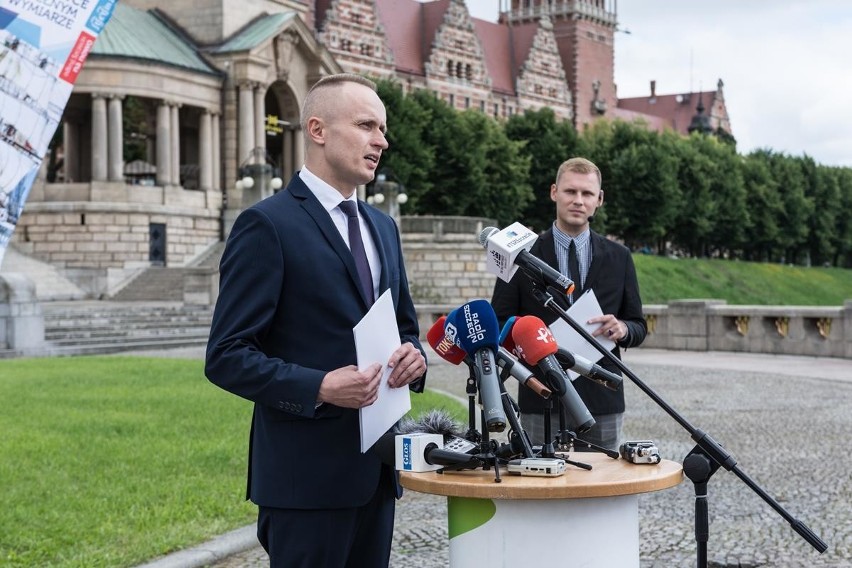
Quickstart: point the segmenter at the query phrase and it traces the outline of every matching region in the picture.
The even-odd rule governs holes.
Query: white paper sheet
[[[377,399],[371,406],[360,408],[361,453],[365,452],[392,426],[411,409],[410,391],[408,387],[390,388],[387,383],[392,370],[386,364],[395,350],[401,345],[390,291],[386,290],[379,298],[360,322],[353,328],[357,355],[357,366],[361,370],[377,362],[382,365],[382,376]]]
[[[561,348],[595,362],[599,361],[603,356],[594,346],[590,344],[575,330],[560,318],[550,325],[550,329]],[[601,323],[591,324],[586,323],[590,319],[604,314],[593,290],[589,288],[567,311],[569,316],[590,334],[602,325]],[[615,346],[615,341],[599,336],[595,339],[610,352]],[[573,380],[579,375],[569,370],[569,377]]]

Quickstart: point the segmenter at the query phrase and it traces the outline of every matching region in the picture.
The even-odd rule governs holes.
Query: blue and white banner
[[[0,265],[44,156],[60,120],[78,75],[97,37],[112,14],[117,0],[0,0]]]

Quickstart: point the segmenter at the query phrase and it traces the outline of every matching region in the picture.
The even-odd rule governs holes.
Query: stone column
[[[266,145],[265,122],[265,87],[261,85],[257,85],[254,91],[254,110],[255,114],[254,123],[255,130],[254,143],[254,148],[262,148],[265,152]],[[263,163],[262,154],[258,156],[258,163]]]
[[[19,273],[5,273],[0,275],[0,346],[4,345],[20,354],[36,353],[44,347],[45,336],[44,319],[41,306],[36,295],[35,283],[23,274]]]
[[[249,157],[250,153],[253,148],[254,136],[254,101],[251,84],[244,83],[239,85],[238,153],[237,162],[240,164]]]
[[[156,163],[157,167],[156,180],[157,185],[164,187],[171,184],[171,164],[170,151],[171,141],[170,110],[167,101],[161,101],[157,110],[156,141]]]
[[[123,181],[123,125],[122,104],[123,96],[117,95],[111,95],[109,100],[108,107],[109,118],[108,123],[108,151],[109,163],[108,170],[110,181]]]
[[[211,131],[211,115],[209,111],[204,109],[200,115],[199,124],[199,190],[206,191],[212,189],[213,164]]]
[[[292,176],[295,170],[294,163],[294,151],[295,153],[294,139],[297,135],[297,132],[287,127],[283,133],[282,158],[282,174],[284,183],[286,184]]]
[[[213,113],[211,118],[212,168],[212,184],[214,189],[221,189],[221,157],[220,134],[220,125],[221,115]]]
[[[78,128],[77,124],[66,120],[63,124],[64,168],[64,182],[69,183],[80,181],[78,160],[79,160],[77,145],[79,143],[78,136]]]
[[[105,97],[101,94],[92,94],[92,124],[91,128],[92,132],[91,142],[92,148],[92,181],[106,181],[108,173],[107,163],[108,159],[107,146],[108,135],[107,120],[107,106]]]
[[[180,186],[180,133],[179,112],[180,104],[174,103],[170,109],[170,116],[171,138],[170,148],[171,158],[171,181],[173,185]]]

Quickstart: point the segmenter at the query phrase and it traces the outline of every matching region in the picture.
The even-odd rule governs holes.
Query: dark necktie
[[[574,282],[575,288],[572,294],[572,303],[577,300],[582,292],[581,276],[580,272],[576,246],[574,239],[571,239],[569,247],[568,263],[569,275]]]
[[[348,200],[344,200],[339,205],[340,209],[348,216],[348,230],[350,250],[354,258],[359,277],[361,288],[367,300],[368,305],[372,305],[374,300],[372,278],[361,234],[356,202]]]

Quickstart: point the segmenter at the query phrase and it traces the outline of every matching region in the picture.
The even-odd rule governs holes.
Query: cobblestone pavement
[[[852,430],[852,360],[845,380],[819,379],[775,373],[710,369],[628,362],[633,372],[694,427],[709,434],[736,458],[738,469],[786,510],[828,544],[828,550],[820,555],[792,529],[789,523],[733,472],[720,469],[709,481],[710,535],[708,545],[708,562],[711,568],[734,567],[852,567],[852,453],[849,441]],[[694,487],[687,478],[678,487],[640,496],[640,555],[642,568],[696,566],[696,547],[694,539]],[[448,552],[445,498],[407,491],[398,505],[391,566],[395,568],[435,568],[448,566]],[[694,445],[687,431],[630,381],[625,381],[628,412],[624,423],[627,439],[654,439],[664,458],[680,462]],[[463,397],[466,371],[440,361],[431,365],[428,386]],[[268,566],[268,560],[259,546],[214,564],[214,568],[248,568]],[[542,534],[542,542],[559,543],[559,535]]]

